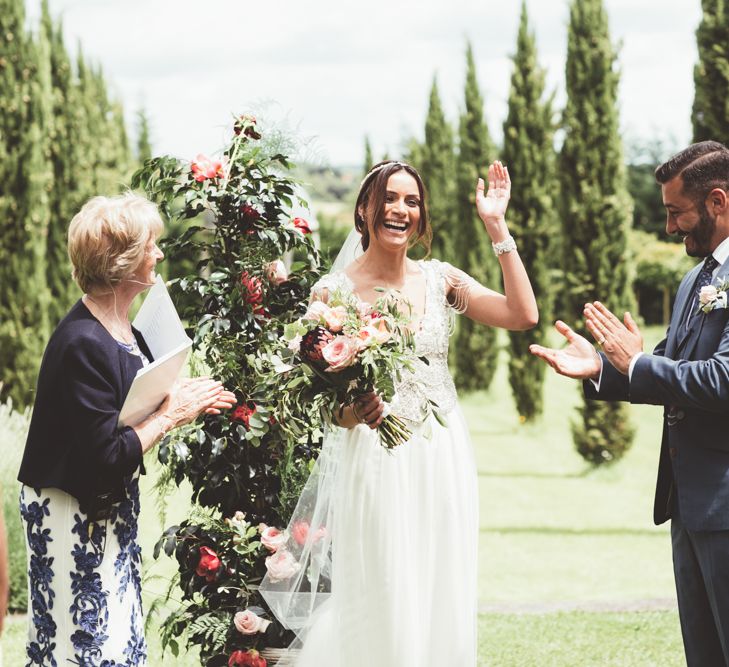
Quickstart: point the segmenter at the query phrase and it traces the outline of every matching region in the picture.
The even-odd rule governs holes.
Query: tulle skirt
[[[471,666],[476,664],[478,517],[477,477],[473,452],[467,428],[459,408],[449,413],[447,428],[429,418],[430,436],[417,435],[390,453],[380,446],[376,433],[361,425],[342,434],[331,503],[335,520],[335,536],[332,547],[331,594],[312,617],[296,667],[414,667]]]

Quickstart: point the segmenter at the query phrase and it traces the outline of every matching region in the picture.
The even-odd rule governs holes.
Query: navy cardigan
[[[94,511],[101,497],[105,502],[121,500],[124,496],[124,480],[142,464],[142,447],[136,432],[130,427],[118,427],[118,416],[136,373],[143,366],[140,357],[124,350],[79,299],[54,331],[45,350],[39,374],[36,397],[27,440],[18,478],[20,482],[35,488],[58,488],[77,498],[83,511]],[[140,349],[151,361],[151,354],[140,333],[133,330]]]

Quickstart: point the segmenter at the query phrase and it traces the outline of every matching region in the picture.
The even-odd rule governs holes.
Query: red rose
[[[238,421],[244,423],[245,427],[249,428],[250,417],[256,412],[256,408],[255,404],[249,404],[245,403],[240,405],[232,412],[231,417],[232,421]]]
[[[200,555],[200,559],[196,569],[196,573],[198,576],[205,577],[206,581],[211,582],[215,579],[215,575],[221,566],[221,562],[217,554],[213,550],[205,546],[199,548]]]
[[[318,363],[323,361],[322,349],[333,339],[333,335],[322,326],[318,326],[309,331],[302,337],[299,349],[302,358],[311,363]]]
[[[241,273],[241,285],[243,294],[244,302],[253,307],[253,311],[255,315],[263,316],[268,315],[263,305],[263,289],[261,279],[255,276],[251,276],[248,272]]]
[[[257,122],[255,116],[248,114],[243,114],[237,118],[234,124],[234,133],[239,136],[242,132],[246,137],[257,140],[261,138],[261,134],[257,131],[256,126]]]
[[[311,229],[308,222],[304,219],[299,217],[295,217],[292,222],[295,228],[300,231],[304,234],[310,234],[312,230]]]
[[[239,650],[235,651],[229,656],[228,667],[266,667],[267,663],[265,659],[255,649],[251,649],[247,651]]]
[[[257,222],[261,217],[260,212],[254,207],[248,204],[241,205],[239,210],[241,226],[246,233],[250,234],[254,232],[252,228],[255,222]]]

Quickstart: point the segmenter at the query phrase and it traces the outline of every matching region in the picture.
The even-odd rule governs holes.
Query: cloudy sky
[[[52,14],[62,17],[68,46],[81,44],[86,55],[102,65],[115,93],[122,99],[133,127],[132,112],[143,105],[151,118],[154,151],[190,158],[199,152],[213,153],[222,146],[234,112],[253,110],[296,133],[304,143],[301,157],[322,163],[361,164],[365,134],[370,136],[377,158],[384,150],[397,157],[406,136],[421,136],[432,78],[436,74],[447,114],[455,121],[462,104],[466,39],[472,42],[490,130],[497,141],[501,136],[519,13],[519,0],[370,0],[356,3],[328,0],[251,2],[231,0],[49,0]],[[690,139],[690,113],[693,96],[693,67],[696,60],[695,30],[700,18],[700,0],[606,0],[613,41],[620,44],[621,90],[621,125],[629,142],[659,139],[678,148]],[[562,103],[568,0],[528,0],[530,15],[537,36],[540,59],[548,72],[548,82]],[[36,0],[27,0],[30,20],[38,15]]]

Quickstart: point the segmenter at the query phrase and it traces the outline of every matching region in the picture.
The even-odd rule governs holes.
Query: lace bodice
[[[415,335],[416,350],[418,357],[427,357],[428,365],[416,358],[413,372],[405,372],[397,388],[397,394],[392,406],[393,414],[419,423],[427,413],[427,401],[434,401],[440,413],[446,414],[455,407],[457,399],[455,387],[448,368],[449,337],[453,330],[453,319],[455,312],[446,299],[446,272],[449,266],[437,260],[416,262],[425,275],[426,288],[425,311]],[[339,271],[324,276],[314,285],[313,292],[343,290],[354,294],[354,285],[345,272]]]

